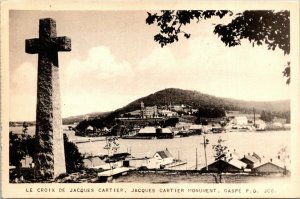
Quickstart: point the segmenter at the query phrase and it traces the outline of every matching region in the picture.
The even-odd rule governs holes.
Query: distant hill
[[[140,108],[140,104],[143,100],[145,106],[161,105],[174,104],[183,104],[192,106],[196,108],[202,106],[221,107],[227,110],[234,110],[243,112],[248,113],[252,112],[253,107],[255,108],[257,113],[261,112],[262,110],[279,112],[284,111],[290,111],[290,100],[272,101],[267,102],[239,100],[227,98],[218,97],[211,95],[200,93],[202,92],[172,88],[168,88],[138,99],[121,108],[114,111],[105,115],[101,115],[95,116],[95,120],[90,120],[91,125],[96,124],[100,122],[105,124],[109,124],[115,118],[120,116],[118,115],[131,111],[136,110]]]
[[[94,118],[108,115],[111,112],[93,112],[95,113],[91,113],[80,115],[67,117],[62,119],[63,124],[66,125],[71,124],[78,123],[83,120],[88,119],[94,119]]]
[[[206,106],[216,106],[225,108],[225,110],[232,110],[247,111],[252,110],[253,106],[258,111],[266,110],[271,111],[290,111],[290,100],[271,101],[267,102],[238,100],[234,99],[218,97],[212,95],[204,94],[198,91],[185,90],[181,89],[172,88],[168,88],[142,98],[136,100],[121,109],[125,111],[132,110],[140,107],[140,102],[143,101],[145,106],[160,105],[164,105],[172,103],[173,104],[183,104],[190,105],[195,107]]]

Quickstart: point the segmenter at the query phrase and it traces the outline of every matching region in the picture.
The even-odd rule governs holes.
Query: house
[[[156,163],[160,165],[161,169],[162,168],[166,165],[172,163],[174,160],[174,158],[167,148],[165,148],[167,149],[163,151],[159,151],[154,154],[153,158]]]
[[[289,172],[287,167],[282,161],[275,159],[271,159],[269,160],[260,162],[254,165],[253,172],[262,173],[269,173],[267,174],[274,173],[284,173]]]
[[[180,105],[171,105],[170,108],[171,110],[178,111],[183,111],[183,107]]]
[[[248,124],[248,120],[246,116],[238,116],[234,118],[234,124],[239,125],[241,126],[246,125]]]
[[[255,124],[256,130],[261,131],[265,130],[266,126],[266,124],[263,120],[257,119],[259,120],[256,120]]]
[[[247,164],[247,167],[245,168],[249,169],[253,169],[255,163],[256,164],[260,162],[261,162],[261,158],[255,153],[252,154],[254,155],[250,155],[250,153],[247,154],[249,155],[243,155],[245,156],[241,158],[240,161],[245,162],[243,163]]]
[[[95,128],[89,125],[86,129],[86,131],[93,131],[94,129]]]
[[[228,162],[224,160],[219,160],[215,161],[208,165],[208,172],[230,172],[228,173],[235,172],[243,172],[247,165],[239,160],[233,159]],[[206,171],[206,167],[204,167],[200,170],[205,171]]]

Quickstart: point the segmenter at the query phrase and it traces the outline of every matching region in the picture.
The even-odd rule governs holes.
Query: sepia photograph
[[[273,5],[265,3],[261,8],[255,8],[255,4],[227,6],[210,6],[207,2],[200,6],[193,2],[185,4],[156,6],[135,2],[123,7],[98,1],[91,2],[89,9],[74,7],[82,4],[54,4],[50,1],[41,6],[6,6],[4,1],[1,22],[6,19],[1,36],[1,84],[1,101],[2,149],[1,170],[2,194],[4,198],[15,197],[221,197],[275,197],[300,196],[295,187],[299,148],[296,143],[299,137],[298,112],[299,68],[299,2],[293,1],[284,3],[279,1]],[[19,193],[13,193],[8,187],[21,187]]]

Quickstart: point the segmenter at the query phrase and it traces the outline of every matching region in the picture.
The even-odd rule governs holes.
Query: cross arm
[[[56,41],[55,44],[56,42],[57,51],[71,51],[71,39],[69,37],[65,37],[66,36],[62,37],[58,37],[54,38],[56,39]]]
[[[25,42],[25,52],[31,54],[35,54],[39,52],[39,39],[35,38],[36,39],[26,39]]]

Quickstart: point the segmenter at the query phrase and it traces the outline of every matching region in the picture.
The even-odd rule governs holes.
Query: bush
[[[35,146],[35,136],[31,136],[26,134],[20,135],[14,134],[13,132],[9,132],[9,164],[17,167],[18,169],[21,165],[21,160],[27,155],[32,156],[34,162]],[[77,147],[74,143],[69,141],[66,135],[64,133],[64,143],[65,153],[66,169],[68,173],[75,172],[83,169],[83,157],[81,153],[79,152]]]
[[[67,173],[70,173],[79,171],[83,169],[84,167],[83,158],[82,154],[78,151],[78,147],[72,142],[69,141],[67,136],[68,135],[64,134],[64,141],[65,155],[66,169]]]

